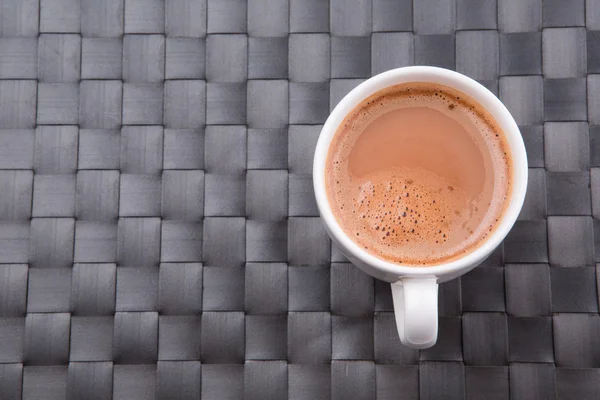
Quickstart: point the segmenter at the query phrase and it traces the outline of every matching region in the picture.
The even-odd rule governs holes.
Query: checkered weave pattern
[[[205,399],[381,400],[390,399],[600,399],[600,317],[599,313],[600,259],[600,0],[0,0],[0,399]],[[529,192],[519,220],[502,246],[480,268],[440,287],[440,337],[437,346],[421,352],[402,347],[397,336],[389,286],[358,271],[331,244],[318,215],[312,189],[311,161],[319,131],[332,107],[351,89],[370,76],[397,66],[438,65],[472,76],[498,95],[518,121],[527,147],[530,167]]]

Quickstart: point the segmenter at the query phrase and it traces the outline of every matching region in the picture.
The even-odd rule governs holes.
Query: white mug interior
[[[404,277],[435,277],[439,283],[463,274],[476,266],[491,254],[506,236],[516,220],[522,207],[526,193],[528,169],[525,147],[518,126],[509,112],[497,97],[486,88],[474,80],[454,71],[428,66],[417,66],[394,69],[375,76],[360,84],[345,96],[333,110],[323,127],[316,146],[313,168],[313,179],[317,205],[328,232],[343,253],[357,266],[373,276],[393,283]],[[497,227],[490,236],[469,253],[458,259],[434,266],[418,267],[390,262],[369,253],[356,244],[349,236],[345,234],[334,216],[325,189],[325,165],[330,143],[340,125],[348,114],[366,98],[387,87],[410,82],[426,82],[447,86],[462,92],[476,101],[492,115],[504,133],[510,149],[513,163],[511,197]]]

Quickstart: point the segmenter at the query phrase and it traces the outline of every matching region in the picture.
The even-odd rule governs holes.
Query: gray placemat
[[[9,399],[304,399],[588,399],[600,399],[600,317],[598,307],[600,240],[600,145],[600,0],[586,0],[33,0],[0,0],[0,399]],[[531,166],[528,198],[519,220],[502,247],[480,269],[440,287],[440,343],[421,353],[401,346],[397,336],[388,286],[361,273],[331,246],[316,210],[310,172],[314,145],[329,111],[344,94],[366,78],[390,68],[416,64],[436,65],[457,70],[478,80],[500,96],[521,126]]]

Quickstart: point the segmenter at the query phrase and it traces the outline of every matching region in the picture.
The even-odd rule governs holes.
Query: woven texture
[[[0,399],[292,399],[296,400],[475,399],[600,399],[600,318],[599,312],[600,260],[600,0],[136,0],[0,0]],[[437,346],[421,352],[402,347],[396,334],[389,286],[358,271],[332,246],[318,216],[312,189],[311,160],[319,132],[331,108],[359,82],[386,69],[416,64],[435,65],[457,70],[478,80],[500,97],[521,127],[531,167],[528,195],[520,218],[502,246],[480,268],[440,287],[440,337]]]

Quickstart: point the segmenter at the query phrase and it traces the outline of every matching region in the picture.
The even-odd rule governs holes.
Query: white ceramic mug
[[[518,126],[506,108],[494,94],[473,79],[453,71],[434,67],[416,66],[391,70],[373,77],[362,83],[345,96],[331,113],[323,127],[316,147],[313,169],[314,188],[318,207],[328,233],[333,241],[353,264],[374,277],[390,282],[397,326],[402,343],[413,348],[427,348],[436,344],[438,327],[438,284],[452,279],[466,273],[478,265],[490,255],[506,236],[516,220],[521,209],[526,193],[528,169],[525,147]],[[366,252],[345,234],[334,217],[325,189],[325,165],[330,143],[339,126],[347,115],[366,98],[387,87],[407,82],[426,82],[447,86],[462,92],[474,99],[494,117],[505,134],[511,152],[513,163],[512,196],[496,230],[473,251],[459,259],[432,267],[411,267],[386,261]]]

